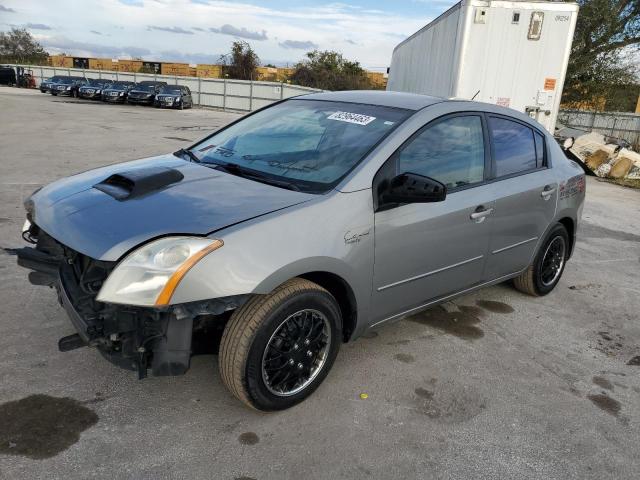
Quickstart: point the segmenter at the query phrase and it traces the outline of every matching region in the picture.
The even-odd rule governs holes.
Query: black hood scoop
[[[182,180],[184,176],[181,172],[175,169],[166,167],[148,167],[113,174],[103,181],[93,186],[97,189],[111,196],[119,201],[123,201],[144,196],[146,194],[160,190],[167,186]]]

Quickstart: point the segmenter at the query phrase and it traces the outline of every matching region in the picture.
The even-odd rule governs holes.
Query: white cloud
[[[210,32],[233,36],[246,39],[262,41],[263,40],[267,40],[268,38],[265,30],[259,31],[250,31],[243,27],[239,28],[229,24],[225,24],[219,28],[212,27],[208,29]]]
[[[305,46],[337,50],[347,58],[357,60],[369,68],[385,69],[390,62],[392,50],[399,41],[425,25],[430,19],[428,15],[424,16],[394,13],[393,4],[385,11],[333,3],[286,8],[271,7],[274,3],[251,4],[249,0],[232,1],[227,0],[136,0],[127,5],[118,0],[56,0],[55,10],[44,0],[23,3],[18,13],[12,15],[12,21],[25,23],[31,21],[56,26],[55,34],[68,40],[66,49],[71,53],[70,41],[77,42],[77,48],[89,53],[93,47],[97,57],[99,52],[112,51],[124,56],[130,45],[150,51],[143,56],[152,60],[168,52],[179,53],[184,57],[204,55],[210,57],[228,52],[235,37],[247,39],[263,61],[281,64],[294,63],[304,56],[305,48],[292,48],[292,42],[308,42]],[[102,36],[95,35],[91,30],[102,32]],[[159,27],[147,31],[147,26]],[[217,32],[208,31],[213,27]]]
[[[182,34],[193,35],[193,31],[187,30],[180,27],[175,26],[173,27],[165,27],[159,26],[151,25],[147,27],[147,30],[155,30],[160,31],[177,34]]]
[[[286,40],[278,44],[285,49],[293,49],[312,50],[317,49],[318,45],[310,41],[304,41]]]

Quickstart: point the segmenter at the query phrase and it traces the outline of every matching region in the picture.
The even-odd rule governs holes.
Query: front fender
[[[185,275],[172,296],[171,303],[176,304],[237,295],[256,294],[266,294],[290,278],[313,272],[327,272],[341,277],[351,288],[356,298],[360,318],[365,318],[370,300],[374,250],[373,231],[373,210],[371,190],[349,193],[333,192],[315,200],[263,216],[220,231],[210,236],[224,240],[224,246],[203,258]]]

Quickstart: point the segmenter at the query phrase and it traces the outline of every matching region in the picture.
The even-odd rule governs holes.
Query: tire
[[[340,309],[334,297],[327,290],[312,282],[298,277],[286,282],[267,295],[257,295],[252,297],[232,315],[223,332],[220,348],[219,367],[222,381],[234,396],[251,408],[263,411],[283,410],[299,403],[313,393],[327,375],[337,355],[342,338]],[[306,325],[309,329],[306,339],[295,342],[295,338],[301,339]],[[298,375],[302,376],[297,383],[287,386]],[[271,365],[272,379],[270,379],[267,365]],[[283,378],[283,383],[276,383],[277,378]],[[314,337],[308,348],[310,335]],[[274,345],[286,352],[281,353]]]
[[[544,296],[551,292],[555,287],[559,281],[565,268],[569,250],[569,236],[565,227],[561,223],[556,223],[551,229],[536,255],[532,264],[521,274],[513,280],[514,287],[524,293],[534,296]],[[551,258],[555,250],[561,251],[562,258],[553,260]],[[555,264],[557,268],[544,271],[543,268]]]

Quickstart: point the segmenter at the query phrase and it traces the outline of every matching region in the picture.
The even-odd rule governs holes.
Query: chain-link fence
[[[640,115],[631,113],[613,112],[598,112],[575,110],[560,110],[558,118],[558,122],[567,127],[579,129],[589,132],[594,131],[610,137],[621,139],[629,142],[636,151],[640,151]]]
[[[80,76],[87,78],[138,82],[143,81],[163,81],[168,83],[187,86],[191,90],[194,104],[203,106],[220,108],[225,110],[252,111],[279,100],[299,95],[320,91],[316,89],[278,82],[258,81],[249,81],[226,79],[216,79],[200,77],[191,77],[129,72],[122,72],[78,69],[62,67],[34,66],[24,66],[26,71],[32,72],[38,87],[42,80],[57,75]]]

